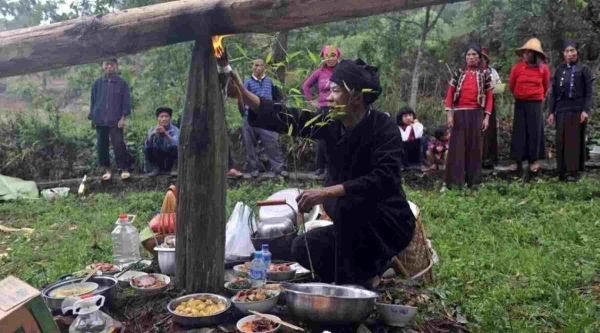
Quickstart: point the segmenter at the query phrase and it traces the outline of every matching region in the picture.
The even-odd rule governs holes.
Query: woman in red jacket
[[[493,104],[493,89],[490,71],[483,66],[481,48],[475,44],[470,44],[465,53],[466,66],[456,71],[452,76],[445,101],[445,107],[448,118],[448,127],[451,131],[446,165],[445,182],[448,187],[462,187],[466,181],[469,187],[477,186],[480,182],[481,177],[483,133],[488,127]]]
[[[546,64],[546,56],[542,49],[540,41],[536,38],[532,38],[521,47],[515,51],[522,60],[514,65],[511,71],[509,81],[509,87],[515,98],[511,154],[516,161],[520,168],[524,160],[529,161],[529,171],[535,175],[541,168],[537,160],[545,158],[544,143],[544,126],[542,110],[542,104],[550,83],[550,72]]]

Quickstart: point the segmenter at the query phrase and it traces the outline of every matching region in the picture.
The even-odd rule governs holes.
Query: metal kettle
[[[289,217],[285,216],[283,217],[279,217],[260,220],[256,220],[256,230],[254,230],[254,226],[250,222],[250,227],[256,238],[271,239],[276,238],[293,233],[297,232],[296,224],[294,220]],[[297,217],[297,213],[293,206],[287,203],[285,199],[276,200],[257,201],[255,206],[259,207],[268,206],[285,205],[289,206],[294,212]]]

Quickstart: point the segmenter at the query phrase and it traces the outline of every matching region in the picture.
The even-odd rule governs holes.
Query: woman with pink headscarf
[[[322,113],[327,114],[329,111],[329,106],[327,100],[329,93],[329,81],[334,69],[337,65],[341,56],[341,52],[338,48],[331,45],[325,45],[321,51],[320,55],[322,60],[322,65],[309,76],[303,83],[303,92],[306,99],[308,101]],[[326,168],[327,164],[326,157],[325,145],[318,141],[317,143],[316,166],[316,170],[315,174],[318,176],[324,176],[326,173]],[[316,99],[313,95],[312,89],[315,85],[317,87],[318,95]]]

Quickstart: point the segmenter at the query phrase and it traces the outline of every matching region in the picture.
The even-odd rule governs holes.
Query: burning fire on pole
[[[220,78],[221,89],[224,96],[226,95],[232,98],[241,98],[241,93],[232,81],[236,79],[235,76],[236,75],[233,71],[229,63],[228,56],[225,48],[222,42],[226,35],[220,35],[222,36],[217,35],[212,37],[213,52],[218,64],[218,70]]]
[[[212,37],[213,52],[217,60],[228,62],[227,55],[224,47],[223,46],[222,42],[225,36],[223,35],[218,35]]]

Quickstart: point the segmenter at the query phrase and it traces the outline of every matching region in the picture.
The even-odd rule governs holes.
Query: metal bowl
[[[373,312],[378,295],[374,292],[359,288],[318,283],[295,284],[291,283],[282,283],[282,288],[285,294],[286,303],[293,316],[300,320],[337,325],[344,324],[359,323],[363,321]]]
[[[153,249],[157,252],[158,258],[158,262],[160,269],[161,273],[170,275],[175,274],[176,270],[176,255],[175,248],[156,247]]]
[[[68,278],[51,284],[45,287],[42,291],[42,296],[46,304],[53,314],[62,313],[62,303],[64,298],[51,297],[50,295],[52,291],[64,285],[74,283],[81,282],[84,278]],[[94,276],[87,281],[97,283],[99,287],[90,293],[93,295],[101,295],[105,296],[105,306],[110,306],[115,294],[115,288],[118,283],[116,278],[106,275]]]
[[[167,308],[172,315],[173,322],[186,327],[192,327],[215,326],[223,323],[226,319],[226,313],[231,307],[231,301],[228,299],[220,295],[208,293],[197,293],[180,297],[173,300],[168,303]],[[182,315],[175,313],[175,309],[179,304],[193,298],[214,298],[225,303],[225,310],[210,316],[195,317]]]

